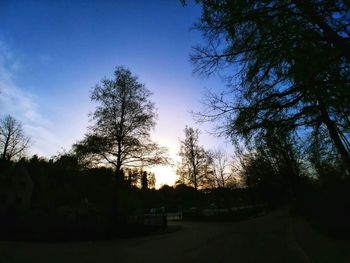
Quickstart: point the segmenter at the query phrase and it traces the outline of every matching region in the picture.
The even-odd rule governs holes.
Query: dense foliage
[[[349,129],[349,66],[350,60],[348,54],[349,46],[349,8],[345,1],[238,1],[221,1],[199,1],[203,8],[202,17],[195,27],[202,31],[207,44],[195,48],[192,58],[198,72],[204,74],[210,74],[218,69],[228,74],[229,84],[227,89],[221,93],[210,92],[207,99],[206,108],[200,115],[201,120],[217,120],[221,123],[219,133],[231,136],[250,136],[261,130],[283,127],[291,131],[300,128],[312,131],[316,136],[321,129],[325,129],[335,148],[348,171],[350,167],[348,143]]]
[[[349,82],[350,78],[349,5],[345,0],[334,1],[314,0],[310,1],[288,0],[277,1],[221,0],[197,0],[202,7],[202,16],[194,27],[202,32],[205,43],[195,47],[191,57],[197,73],[207,76],[217,72],[226,75],[227,85],[220,91],[209,90],[205,98],[205,109],[196,116],[201,121],[215,121],[218,125],[217,133],[231,138],[239,150],[240,172],[249,187],[260,189],[268,195],[292,201],[304,213],[312,216],[314,220],[329,226],[338,222],[344,230],[349,228],[344,224],[345,210],[349,205],[349,199],[344,196],[349,185],[350,161]]]

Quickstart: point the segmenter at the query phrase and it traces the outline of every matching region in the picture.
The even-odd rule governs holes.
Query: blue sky
[[[224,85],[219,78],[201,79],[192,74],[193,67],[189,61],[189,56],[192,47],[201,41],[200,33],[190,29],[195,21],[200,15],[200,7],[190,3],[187,7],[183,7],[178,0],[134,1],[130,0],[106,1],[13,1],[1,0],[0,8],[0,115],[11,114],[22,122],[26,132],[32,137],[31,154],[37,153],[41,156],[50,157],[63,149],[69,149],[72,144],[83,137],[89,122],[88,113],[93,111],[94,107],[89,98],[89,90],[104,77],[111,77],[115,66],[121,65],[129,68],[154,94],[152,98],[158,109],[158,122],[152,137],[162,145],[168,147],[174,159],[179,149],[179,138],[182,138],[185,125],[196,126],[202,130],[201,143],[207,148],[213,148],[230,146],[224,139],[217,139],[206,134],[205,130],[210,130],[210,125],[196,125],[190,113],[202,109],[200,102],[205,88],[218,89]],[[170,167],[155,169],[159,183],[174,182],[174,169]]]

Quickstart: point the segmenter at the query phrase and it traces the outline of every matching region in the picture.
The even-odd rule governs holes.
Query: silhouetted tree
[[[327,135],[327,131],[324,127],[320,126],[312,132],[312,133],[309,137],[306,150],[308,158],[311,164],[311,166],[315,171],[313,175],[322,181],[328,181],[328,182],[332,179],[327,177],[331,177],[335,180],[338,180],[344,176],[345,174],[338,172],[344,170],[343,164],[341,160],[337,154],[337,152],[329,137]],[[312,169],[310,172],[314,172]],[[326,180],[324,180],[326,176]]]
[[[129,187],[135,187],[139,185],[140,180],[142,171],[138,169],[123,169],[123,176],[124,176]]]
[[[211,172],[211,179],[214,183],[214,186],[219,188],[223,188],[227,187],[230,181],[234,179],[229,159],[226,153],[219,149],[215,150],[207,151],[208,164],[210,168]]]
[[[72,169],[77,168],[79,167],[78,158],[72,153],[64,152],[55,157],[55,164],[59,166]]]
[[[154,105],[150,100],[151,93],[129,70],[122,67],[117,67],[114,73],[114,79],[103,79],[100,84],[93,88],[91,95],[91,99],[99,104],[92,115],[92,120],[96,121],[90,129],[90,133],[85,136],[84,140],[74,145],[74,149],[78,154],[87,156],[91,160],[99,163],[104,162],[114,167],[118,180],[122,179],[121,174],[123,167],[134,167],[161,164],[166,162],[165,149],[160,147],[155,143],[151,141],[150,134],[151,129],[155,126],[155,121],[156,115]]]
[[[185,139],[180,142],[180,152],[181,162],[178,167],[177,172],[181,179],[184,183],[188,183],[196,189],[198,189],[198,186],[202,185],[207,182],[209,170],[208,160],[206,152],[203,147],[199,145],[199,133],[198,129],[194,129],[186,126],[185,131]]]
[[[150,189],[155,187],[155,182],[156,182],[154,173],[145,171],[143,171],[141,175],[141,189]]]
[[[250,152],[249,154],[245,154],[242,158],[243,164],[242,169],[240,172],[241,177],[245,180],[245,183],[248,187],[250,194],[251,201],[253,204],[257,202],[269,202],[280,201],[285,193],[285,188],[281,189],[283,179],[268,158],[259,152]]]
[[[266,160],[267,160],[274,169],[276,176],[281,177],[277,180],[288,184],[290,195],[294,198],[298,198],[300,176],[302,175],[301,162],[302,157],[300,148],[301,146],[296,135],[282,127],[280,128],[271,128],[264,131],[255,138],[255,145],[258,153]]]
[[[144,170],[141,176],[141,189],[148,189],[148,183],[147,172],[145,171]]]
[[[325,127],[345,165],[350,169],[350,158],[345,143],[349,128],[348,120],[350,91],[349,87],[350,79],[349,40],[349,8],[345,1],[300,1],[294,0],[272,1],[249,1],[245,0],[229,1],[204,1],[199,1],[203,7],[201,20],[196,24],[196,28],[202,31],[207,41],[207,45],[196,47],[192,59],[196,66],[196,71],[207,75],[221,68],[230,68],[230,84],[228,89],[221,93],[208,92],[206,100],[206,110],[199,115],[201,120],[223,120],[220,133],[231,136],[238,135],[247,135],[260,129],[283,126],[292,129],[306,126],[315,129],[321,125]]]
[[[10,160],[14,158],[23,156],[25,151],[29,146],[30,141],[29,137],[25,135],[21,123],[11,116],[9,115],[0,120],[0,143],[1,159],[6,160]]]

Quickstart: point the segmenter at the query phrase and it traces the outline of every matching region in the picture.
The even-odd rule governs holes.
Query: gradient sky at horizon
[[[192,75],[193,67],[189,61],[189,55],[193,46],[201,42],[200,33],[190,29],[201,14],[200,6],[190,3],[184,8],[178,0],[138,1],[63,1],[12,1],[2,0],[0,6],[0,118],[9,113],[22,122],[25,130],[32,138],[32,145],[30,153],[49,158],[63,149],[69,149],[74,142],[83,138],[89,124],[88,113],[95,109],[89,98],[89,91],[104,77],[111,77],[115,67],[121,65],[130,69],[154,94],[152,98],[158,110],[157,126],[153,132],[153,138],[163,146],[168,147],[171,157],[176,159],[179,148],[179,138],[183,138],[183,131],[186,124],[203,130],[200,137],[201,144],[206,148],[231,148],[230,143],[223,139],[214,138],[205,132],[211,130],[211,125],[197,125],[189,112],[202,110],[201,101],[205,88],[219,89],[225,85],[217,75],[208,79],[202,79]],[[175,167],[156,167],[157,185],[175,183]]]

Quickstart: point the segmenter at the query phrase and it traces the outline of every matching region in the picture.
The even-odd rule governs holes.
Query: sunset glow
[[[152,168],[150,170],[155,173],[156,177],[156,189],[158,189],[164,185],[168,185],[171,186],[175,184],[177,176],[176,175],[176,171],[175,167],[171,166],[160,166]]]
[[[102,3],[92,1],[82,4],[69,4],[59,1],[52,5],[48,4],[38,5],[34,3],[23,5],[16,2],[7,3],[0,19],[3,26],[0,32],[0,110],[3,115],[10,114],[20,121],[27,133],[32,138],[28,156],[35,154],[48,159],[64,151],[69,151],[73,143],[82,139],[90,124],[88,114],[93,112],[96,106],[89,98],[91,89],[105,77],[111,77],[116,66],[122,65],[130,69],[153,94],[150,99],[155,103],[158,115],[152,137],[161,146],[168,148],[171,160],[175,165],[178,160],[179,141],[183,136],[183,131],[186,125],[198,127],[203,131],[199,142],[206,148],[225,144],[224,140],[211,137],[204,131],[211,130],[211,126],[197,126],[190,112],[202,109],[201,101],[204,87],[220,88],[222,84],[220,77],[203,80],[192,75],[192,67],[188,59],[192,47],[200,38],[199,33],[188,30],[200,13],[199,7],[191,4],[184,9],[178,2],[161,1],[153,4],[140,1],[132,4],[128,1],[108,2],[108,8]],[[175,166],[161,166],[152,168],[156,175],[157,187],[166,184],[172,185],[176,182]],[[96,9],[102,12],[97,21],[93,19]],[[76,19],[77,14],[81,19]]]

